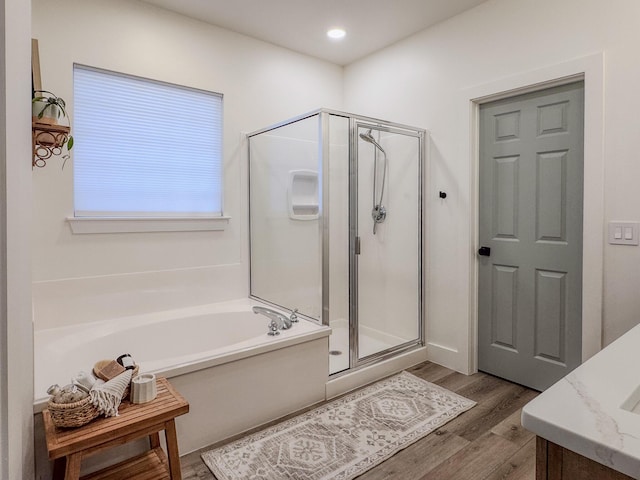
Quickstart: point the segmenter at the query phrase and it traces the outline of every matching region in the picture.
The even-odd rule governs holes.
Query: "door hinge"
[[[355,238],[355,253],[356,255],[360,255],[361,251],[361,243],[360,238],[361,237],[357,236]]]

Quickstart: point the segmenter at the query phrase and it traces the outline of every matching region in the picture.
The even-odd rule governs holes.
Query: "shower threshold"
[[[339,320],[331,323],[332,333],[329,339],[329,374],[331,375],[349,369],[350,364],[349,345],[349,329],[346,320]],[[359,355],[361,359],[390,349],[406,343],[407,341],[398,337],[388,336],[384,338],[371,329],[361,327],[359,338]]]

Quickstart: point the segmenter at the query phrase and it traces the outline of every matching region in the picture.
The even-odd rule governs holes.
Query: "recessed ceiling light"
[[[346,33],[344,29],[340,28],[334,28],[327,31],[327,35],[329,38],[336,39],[340,39],[344,37],[345,37]]]

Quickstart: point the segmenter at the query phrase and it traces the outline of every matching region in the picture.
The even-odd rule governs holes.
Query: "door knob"
[[[478,254],[481,256],[490,256],[491,250],[491,248],[489,247],[481,246],[478,251]]]

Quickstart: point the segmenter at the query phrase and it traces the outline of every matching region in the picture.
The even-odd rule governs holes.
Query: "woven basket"
[[[66,404],[54,403],[51,399],[48,403],[48,408],[54,425],[58,427],[78,427],[88,423],[99,415],[98,410],[92,405],[90,396],[79,401]]]

